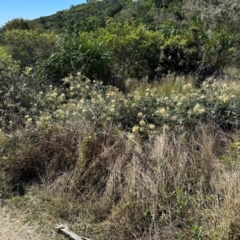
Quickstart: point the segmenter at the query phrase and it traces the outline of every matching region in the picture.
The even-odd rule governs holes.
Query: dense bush
[[[78,35],[72,34],[74,35],[63,35],[59,37],[56,49],[52,55],[44,61],[42,63],[42,73],[55,82],[60,82],[61,79],[68,76],[70,73],[73,74],[80,72],[88,77],[88,78],[101,80],[107,83],[111,78],[109,65],[110,55],[103,44],[96,40],[91,38],[85,34]]]
[[[15,29],[10,31],[6,31],[4,34],[4,42],[9,52],[15,60],[19,61],[20,65],[23,69],[26,67],[32,67],[36,66],[43,57],[51,54],[55,46],[56,40],[56,36],[52,33],[40,33],[34,30],[27,30]]]
[[[113,21],[109,23],[105,29],[100,29],[97,34],[93,34],[102,41],[104,41],[107,47],[112,53],[112,67],[116,73],[120,73],[127,77],[142,78],[146,76],[151,80],[157,77],[171,73],[182,73],[187,74],[196,72],[200,66],[209,66],[212,70],[208,76],[203,76],[203,80],[215,71],[222,72],[225,67],[230,65],[236,61],[239,56],[238,50],[240,45],[239,34],[232,32],[221,26],[210,28],[198,17],[194,17],[188,23],[180,24],[175,20],[170,20],[163,23],[159,26],[157,31],[149,30],[145,25],[133,26],[126,24]],[[205,75],[200,71],[198,71],[199,75]]]
[[[150,74],[154,74],[155,69],[157,68],[159,59],[160,51],[160,47],[162,40],[160,35],[156,33],[149,31],[142,26],[136,27],[130,26],[126,24],[118,23],[113,22],[108,25],[106,29],[102,29],[100,30],[98,38],[106,44],[108,49],[112,52],[112,63],[113,71],[117,73],[123,74],[124,76],[141,78]]]
[[[190,22],[191,29],[194,37],[194,41],[197,46],[199,53],[200,59],[202,63],[210,65],[214,69],[222,72],[224,68],[228,65],[229,66],[237,60],[239,53],[238,55],[240,44],[240,37],[239,33],[229,31],[224,25],[220,25],[216,27],[210,28],[198,17],[194,17]]]
[[[166,27],[161,29],[160,31],[154,31],[148,30],[144,25],[136,27],[125,24],[120,24],[113,22],[108,25],[106,29],[100,29],[98,38],[104,41],[109,49],[112,53],[112,64],[115,72],[123,74],[125,76],[137,78],[141,78],[147,76],[151,80],[164,74],[171,72],[182,72],[187,73],[195,71],[196,67],[196,62],[193,57],[196,57],[196,49],[194,49],[194,40],[190,32],[182,30],[183,31],[170,32],[166,33]]]
[[[1,33],[3,33],[7,31],[11,31],[17,29],[26,30],[30,30],[31,28],[31,21],[20,18],[15,18],[17,19],[13,19],[4,24],[1,28]]]

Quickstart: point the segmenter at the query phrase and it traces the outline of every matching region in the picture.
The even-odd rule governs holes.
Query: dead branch
[[[90,239],[83,237],[81,237],[77,235],[71,231],[70,231],[68,227],[64,225],[57,225],[55,228],[60,232],[66,235],[72,239],[77,240],[90,240]]]

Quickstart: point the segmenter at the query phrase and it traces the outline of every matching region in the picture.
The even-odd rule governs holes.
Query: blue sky
[[[0,27],[6,23],[8,21],[15,18],[20,18],[27,19],[31,20],[42,16],[46,16],[51,15],[61,10],[69,9],[70,6],[80,4],[85,2],[85,0],[0,0]]]

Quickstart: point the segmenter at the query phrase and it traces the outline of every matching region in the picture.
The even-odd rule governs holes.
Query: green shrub
[[[7,31],[11,31],[17,29],[26,30],[30,30],[31,26],[30,28],[30,22],[31,21],[20,18],[16,18],[14,19],[13,19],[4,24],[1,28],[1,32],[3,33]]]
[[[70,74],[76,74],[78,71],[85,75],[92,80],[97,79],[106,82],[110,81],[110,70],[109,65],[110,55],[102,43],[89,37],[89,36],[85,34],[80,35],[71,35],[66,35],[60,36],[57,45],[55,52],[41,64],[43,74],[46,74],[47,76],[55,81],[60,82],[60,79],[66,77]]]
[[[154,31],[148,30],[143,24],[137,27],[124,24],[115,23],[115,22],[109,24],[105,30],[100,30],[98,38],[105,42],[109,50],[112,52],[113,60],[112,64],[115,72],[123,74],[123,76],[136,78],[140,79],[147,76],[151,82],[156,77],[160,77],[171,72],[187,73],[196,71],[197,57],[198,57],[192,33],[184,27],[177,26],[175,21],[169,21],[163,26],[159,28],[159,31]]]
[[[23,69],[26,67],[35,67],[43,57],[51,54],[55,46],[56,40],[56,36],[52,33],[39,33],[39,31],[31,30],[27,30],[16,29],[9,31],[4,32],[4,41],[7,48],[9,52],[15,60],[19,61],[20,65]]]
[[[162,37],[158,32],[154,32],[149,30],[143,26],[136,27],[121,23],[112,22],[108,25],[106,29],[100,29],[98,38],[105,42],[108,48],[112,54],[112,66],[114,70],[112,70],[118,74],[121,74],[125,77],[141,78],[145,76],[155,76],[159,61],[160,51],[161,53],[160,47],[164,39]]]
[[[199,16],[192,18],[190,24],[196,46],[198,50],[199,58],[199,63],[203,65],[207,66],[212,69],[212,72],[217,71],[221,73],[226,66],[230,66],[236,61],[238,57],[238,53],[240,45],[240,35],[236,32],[230,32],[224,25],[220,25],[216,27],[209,28],[209,26],[201,20]]]
[[[161,52],[158,70],[163,74],[173,73],[177,73],[181,74],[182,73],[187,74],[195,72],[197,68],[198,62],[197,63],[198,55],[197,50],[194,43],[192,35],[188,32],[183,32],[183,33],[172,35],[165,39],[165,43],[161,46]]]
[[[208,63],[216,69],[220,71],[222,71],[227,65],[231,65],[236,60],[240,45],[240,38],[238,34],[229,32],[226,28],[222,27],[217,27],[217,28],[210,30],[209,30],[205,32],[200,36],[202,40],[201,49],[202,53],[202,59],[204,63]]]

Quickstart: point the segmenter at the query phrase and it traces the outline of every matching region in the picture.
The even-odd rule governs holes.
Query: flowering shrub
[[[228,129],[239,126],[240,112],[240,99],[230,86],[226,84],[204,82],[202,89],[196,89],[189,83],[177,88],[169,93],[164,93],[160,85],[153,86],[149,85],[145,88],[140,87],[134,91],[128,94],[124,94],[114,87],[103,85],[102,82],[95,81],[91,81],[79,73],[75,76],[71,76],[64,78],[64,84],[71,86],[68,88],[51,86],[47,89],[39,91],[37,87],[30,88],[31,78],[30,69],[26,69],[25,74],[20,77],[24,81],[19,85],[13,86],[9,80],[8,88],[1,96],[0,108],[2,112],[13,112],[5,118],[5,126],[3,123],[4,114],[1,115],[1,123],[3,128],[11,125],[15,121],[13,116],[17,116],[21,121],[24,126],[34,127],[36,122],[38,127],[50,127],[55,124],[66,125],[66,124],[83,122],[94,128],[97,127],[104,128],[110,123],[116,125],[119,129],[132,133],[131,137],[136,136],[145,137],[151,134],[159,131],[164,132],[172,130],[186,130],[193,129],[198,122],[211,122],[218,125],[222,128]]]
[[[9,131],[14,130],[19,127],[31,123],[42,109],[43,105],[42,103],[43,91],[46,92],[48,85],[44,86],[41,78],[37,77],[35,73],[33,68],[27,67],[22,70],[18,62],[14,60],[11,56],[6,54],[2,55],[0,51],[0,128],[2,128]]]
[[[64,79],[64,84],[70,84],[70,88],[57,88],[51,87],[51,89],[42,96],[41,107],[45,110],[40,112],[40,115],[37,122],[38,126],[47,126],[56,122],[60,124],[65,124],[65,123],[81,121],[88,122],[95,124],[103,124],[109,121],[114,121],[119,114],[119,108],[124,100],[122,94],[115,88],[111,86],[104,86],[102,82],[94,81],[91,83],[90,79],[83,80],[84,78],[79,72],[76,77],[71,76]]]
[[[162,128],[165,131],[171,129],[179,129],[181,130],[185,128],[194,127],[197,122],[201,121],[206,122],[210,121],[224,128],[239,127],[239,116],[238,110],[240,106],[239,98],[235,95],[227,85],[221,85],[216,83],[210,84],[206,82],[203,85],[203,89],[195,89],[190,83],[183,86],[182,92],[178,92],[172,91],[171,95],[167,96],[158,94],[158,88],[146,89],[146,93],[141,95],[138,90],[132,95],[133,99],[139,103],[138,106],[141,107],[141,110],[147,122]]]
[[[71,83],[70,89],[61,89],[53,88],[44,95],[42,101],[42,111],[38,119],[37,124],[41,126],[54,124],[55,122],[63,124],[74,122],[83,121],[95,127],[104,126],[109,122],[117,125],[120,129],[129,131],[136,136],[146,136],[156,131],[162,131],[192,129],[199,121],[206,122],[210,121],[222,128],[230,128],[239,126],[239,119],[240,115],[238,110],[240,106],[240,100],[233,92],[229,86],[215,83],[211,84],[207,83],[203,83],[203,89],[196,89],[190,84],[186,84],[177,92],[173,91],[168,95],[159,94],[159,90],[162,86],[150,87],[144,90],[140,88],[130,94],[125,95],[112,86],[105,86],[100,82],[91,83],[90,80],[83,81],[80,74],[76,77],[72,76],[65,78],[65,83]]]

